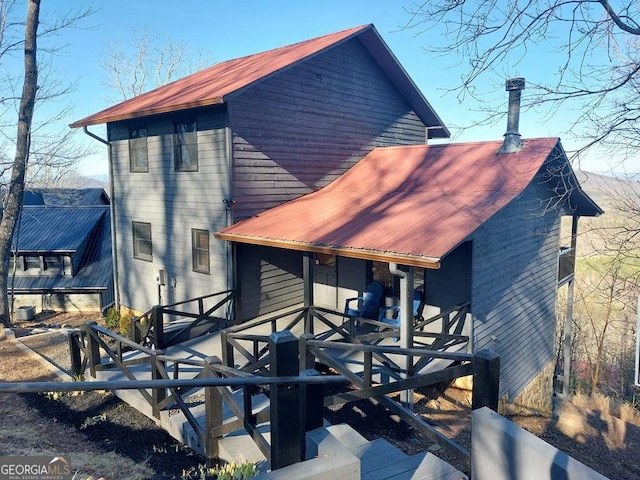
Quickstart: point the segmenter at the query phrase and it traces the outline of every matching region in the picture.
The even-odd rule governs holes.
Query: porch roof
[[[341,177],[322,189],[275,207],[254,217],[239,222],[214,234],[217,238],[244,243],[264,245],[288,249],[328,253],[344,256],[394,262],[437,269],[441,259],[526,188],[548,158],[557,163],[558,157],[566,159],[558,138],[525,139],[523,148],[519,153],[498,154],[502,141],[437,145],[425,145],[376,148]],[[579,189],[566,197],[578,198],[589,197]],[[597,214],[602,211],[591,210],[574,214]]]

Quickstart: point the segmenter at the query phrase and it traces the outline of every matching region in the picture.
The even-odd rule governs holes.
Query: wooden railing
[[[269,356],[273,361],[266,376],[258,376],[225,365],[216,357],[201,359],[185,359],[166,356],[162,350],[149,349],[111,331],[92,323],[83,326],[80,331],[72,333],[71,348],[72,366],[76,378],[81,378],[87,366],[91,377],[96,378],[99,371],[114,369],[120,370],[128,380],[121,381],[83,382],[76,385],[78,390],[95,389],[96,384],[102,389],[116,390],[135,389],[151,407],[153,416],[160,419],[160,411],[177,407],[194,431],[209,461],[217,461],[219,454],[219,442],[225,434],[244,428],[252,437],[273,469],[279,468],[305,460],[304,432],[323,426],[323,408],[308,408],[317,404],[317,396],[325,384],[348,382],[341,376],[326,377],[310,371],[298,373],[298,340],[289,332],[275,333],[269,340]],[[185,398],[203,387],[205,398],[205,424],[198,422]],[[269,398],[269,409],[255,412],[253,398],[262,392]],[[139,381],[131,367],[149,365],[152,380]],[[237,416],[233,421],[223,422],[223,400]],[[177,378],[186,365],[197,372],[191,379]],[[257,426],[266,422],[271,422],[270,443]],[[231,389],[243,389],[242,401],[237,401]],[[41,391],[53,391],[59,386],[47,382]],[[129,348],[127,355],[121,354]]]
[[[235,294],[233,289],[195,298],[164,306],[156,306],[139,316],[132,318],[131,323],[131,338],[138,344],[159,349],[163,349],[192,338],[226,327],[232,323]],[[224,316],[217,316],[213,314],[221,309],[226,309]],[[207,302],[216,302],[211,306],[205,306]],[[167,317],[172,320],[166,322]]]
[[[441,433],[425,419],[414,414],[410,408],[392,399],[392,394],[456,379],[461,376],[474,375],[473,408],[488,406],[495,410],[498,403],[499,360],[496,354],[484,351],[474,355],[443,350],[469,340],[461,334],[468,311],[467,303],[416,323],[416,343],[411,349],[381,344],[382,339],[399,334],[384,323],[382,331],[359,336],[352,327],[354,319],[344,317],[339,311],[315,307],[298,308],[268,318],[251,321],[221,330],[222,359],[215,358],[187,360],[168,356],[163,349],[150,348],[93,324],[86,325],[70,339],[73,372],[80,377],[86,367],[93,378],[99,370],[119,369],[133,385],[138,385],[133,367],[148,364],[154,386],[136,388],[151,407],[154,416],[159,417],[162,410],[177,406],[193,429],[208,458],[218,457],[218,442],[227,433],[243,427],[249,433],[274,469],[300,461],[304,458],[304,432],[322,426],[324,407],[374,397],[419,433],[434,441],[469,466],[469,452]],[[204,426],[198,423],[185,399],[194,389],[211,385],[217,386],[205,390],[206,413]],[[362,359],[362,372],[353,373],[336,353],[341,351]],[[335,381],[350,382],[353,389],[326,396],[322,386]],[[453,362],[453,366],[429,373],[420,373],[422,367],[435,358]],[[255,411],[253,399],[260,394],[266,395],[270,405],[269,410]],[[222,423],[222,401],[230,407],[237,418],[232,422]],[[317,363],[331,367],[339,376],[321,375],[314,369]],[[257,426],[266,421],[271,423],[271,442],[265,439]],[[189,384],[178,376],[188,368],[194,377]],[[419,329],[442,322],[436,333],[424,332]],[[242,401],[238,400],[230,386],[242,387]],[[225,388],[210,382],[215,380],[225,381]],[[167,308],[163,313],[176,314],[176,308]],[[120,389],[119,383],[109,389]],[[298,331],[298,339],[290,330]],[[122,355],[128,349],[135,352]]]

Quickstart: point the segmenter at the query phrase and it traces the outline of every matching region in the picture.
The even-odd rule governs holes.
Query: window
[[[209,230],[204,230],[192,229],[192,252],[193,270],[202,273],[210,273],[209,254]]]
[[[136,222],[132,222],[134,258],[149,261],[153,260],[152,252],[151,223]]]
[[[24,267],[25,271],[39,272],[41,267],[40,260],[40,256],[29,255],[25,255],[24,258]]]
[[[148,159],[147,136],[147,130],[146,126],[135,126],[129,128],[129,144],[130,166],[130,172],[148,172]]]
[[[61,256],[53,255],[54,256],[46,255],[44,258],[44,268],[47,275],[62,275],[64,274],[62,258]]]
[[[197,143],[196,124],[195,120],[190,121],[176,122],[174,125],[174,158],[176,171],[198,171],[198,166]]]

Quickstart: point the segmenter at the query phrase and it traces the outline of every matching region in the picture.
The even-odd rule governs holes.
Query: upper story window
[[[129,144],[130,166],[130,172],[149,172],[148,158],[147,135],[147,126],[139,126],[129,127]]]
[[[151,223],[136,222],[132,222],[133,238],[133,246],[134,258],[149,261],[153,260],[152,252]]]
[[[174,122],[174,159],[176,171],[198,171],[198,165],[197,132],[195,119],[187,121]]]
[[[207,230],[192,229],[192,252],[193,270],[202,273],[210,273],[209,252],[209,231]]]

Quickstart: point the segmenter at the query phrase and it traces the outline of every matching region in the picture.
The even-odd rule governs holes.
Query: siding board
[[[547,189],[539,174],[523,193],[494,216],[472,235],[473,246],[472,301],[474,324],[474,349],[492,348],[501,355],[501,371],[500,394],[514,399],[545,365],[553,359],[555,337],[557,276],[557,256],[559,240],[559,217],[556,211],[545,211],[540,207],[553,193]]]

